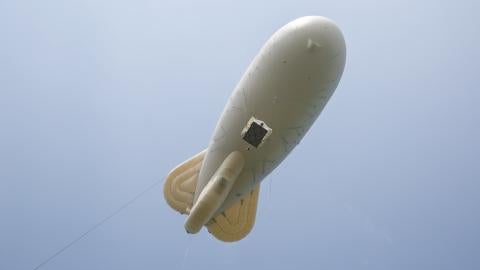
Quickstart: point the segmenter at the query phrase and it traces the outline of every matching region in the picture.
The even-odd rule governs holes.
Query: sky
[[[0,269],[33,269],[45,260],[154,183],[160,183],[39,269],[396,269],[480,269],[480,48],[480,1],[372,1],[227,1],[81,0],[63,1],[1,0],[0,5]],[[343,31],[347,47],[346,67],[338,88],[323,112],[303,140],[287,158],[262,184],[255,228],[245,239],[233,244],[219,242],[203,229],[198,235],[186,235],[183,225],[186,218],[169,208],[163,197],[162,181],[173,167],[207,147],[217,120],[230,94],[250,62],[265,42],[278,28],[294,19],[306,15],[321,15],[333,19]]]

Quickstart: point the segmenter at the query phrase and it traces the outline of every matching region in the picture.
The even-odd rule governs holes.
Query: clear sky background
[[[0,5],[0,270],[32,269],[52,254],[153,183],[164,178],[173,167],[206,147],[225,102],[251,60],[274,31],[295,18],[306,15],[323,15],[335,20],[343,31],[347,46],[347,60],[344,75],[332,99],[302,142],[262,184],[256,225],[248,238],[233,244],[218,242],[204,230],[197,235],[186,236],[183,226],[185,218],[169,208],[163,197],[162,184],[156,187],[41,269],[383,269],[480,269],[480,30],[480,1],[340,1],[192,1],[116,0],[48,1],[1,0]]]

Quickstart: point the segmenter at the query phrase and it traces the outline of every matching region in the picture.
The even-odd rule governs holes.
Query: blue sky
[[[280,166],[263,182],[256,224],[251,234],[241,242],[230,244],[218,242],[205,231],[193,236],[186,235],[183,228],[184,218],[169,208],[163,199],[162,186],[157,186],[41,269],[333,269],[480,269],[480,111],[479,106],[480,34],[479,1],[252,1],[58,1],[4,1],[0,6],[0,269],[31,269],[153,183],[163,178],[174,166],[206,147],[225,102],[249,63],[272,33],[287,22],[304,15],[322,15],[335,20],[344,33],[347,46],[346,68],[339,87],[324,111],[301,143]]]

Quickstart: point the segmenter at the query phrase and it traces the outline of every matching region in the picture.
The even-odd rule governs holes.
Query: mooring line
[[[77,243],[91,233],[97,229],[112,218],[114,217],[141,197],[161,183],[163,179],[160,179],[155,182],[136,195],[131,199],[122,205],[110,214],[99,221],[88,229],[83,233],[77,237],[72,240],[64,246],[58,250],[35,267],[33,270],[39,269],[47,264]]]

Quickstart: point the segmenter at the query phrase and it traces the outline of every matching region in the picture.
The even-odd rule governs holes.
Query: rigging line
[[[186,261],[189,254],[190,249],[192,244],[193,235],[192,234],[188,234],[189,240],[188,238],[188,243],[186,249],[185,249],[182,261],[180,270],[184,270],[185,268]]]
[[[271,197],[272,185],[273,179],[270,179],[269,186],[268,195],[269,207],[268,212],[270,212],[272,203],[271,200],[272,200]]]
[[[114,211],[107,216],[100,220],[83,233],[77,237],[72,240],[49,257],[44,260],[33,269],[34,270],[39,269],[47,264],[55,258],[64,252],[77,243],[85,237],[97,229],[112,218],[118,214],[123,210],[132,204],[141,197],[161,183],[163,179],[160,179],[155,182],[140,192],[131,199],[122,205]]]

